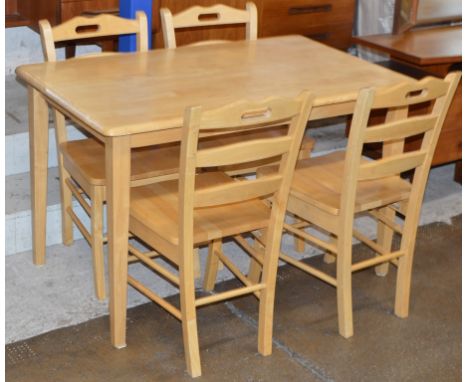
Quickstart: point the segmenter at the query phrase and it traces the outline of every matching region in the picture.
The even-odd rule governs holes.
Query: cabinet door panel
[[[263,4],[263,8],[261,24],[261,36],[270,36],[290,34],[301,34],[339,48],[345,49],[350,45],[350,41],[352,34],[355,4],[354,0],[343,0],[339,1],[333,0],[265,0]]]
[[[69,19],[82,14],[89,11],[94,12],[104,11],[119,10],[119,0],[82,0],[78,1],[68,0],[63,0],[61,4],[61,22],[65,21]]]

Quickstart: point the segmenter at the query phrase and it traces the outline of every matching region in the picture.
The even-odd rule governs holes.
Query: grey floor
[[[353,274],[353,295],[355,334],[351,339],[340,338],[337,329],[335,288],[288,266],[279,269],[275,309],[273,354],[268,357],[260,356],[256,347],[258,301],[249,296],[198,309],[198,326],[203,375],[197,381],[341,381],[345,382],[406,381],[461,381],[461,215],[446,223],[434,223],[420,228],[416,247],[412,286],[410,316],[404,320],[393,315],[393,304],[396,273],[392,266],[387,277],[375,277],[372,268]],[[129,309],[127,323],[127,347],[118,351],[110,345],[108,317],[102,317],[6,346],[6,379],[11,382],[48,381],[190,381],[185,369],[180,322],[154,304],[150,303]],[[333,273],[333,265],[325,265],[319,255],[305,261]],[[356,258],[374,255],[359,244],[353,249]],[[228,281],[217,286],[218,291],[232,288],[236,282]]]

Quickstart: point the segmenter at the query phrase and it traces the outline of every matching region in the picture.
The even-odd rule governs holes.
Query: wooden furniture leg
[[[201,274],[200,259],[199,250],[198,248],[194,248],[193,250],[194,264],[194,275],[195,279],[196,279],[200,278]]]
[[[251,282],[256,283],[260,280],[261,275],[262,271],[262,265],[257,262],[256,260],[252,259],[251,258],[249,271],[248,276],[248,278]],[[256,240],[253,247],[262,251],[264,250],[263,246],[259,243]],[[259,236],[261,239],[265,239],[266,230],[264,229],[260,231]]]
[[[188,257],[182,261],[179,269],[180,291],[180,296],[181,316],[183,336],[186,364],[187,369],[191,377],[194,378],[201,375],[201,364],[199,350],[199,345],[197,327],[195,299],[194,270],[193,257]]]
[[[93,258],[94,279],[96,296],[99,300],[106,300],[105,273],[104,255],[103,246],[104,242],[103,231],[103,217],[104,187],[92,187],[92,195],[90,195],[92,201],[91,206],[91,243]]]
[[[352,254],[352,235],[350,234],[351,228],[348,228],[348,231],[341,234],[338,239],[338,253],[340,254],[337,258],[337,297],[338,315],[339,333],[345,338],[353,337],[353,322],[352,299],[352,274],[351,270]]]
[[[58,162],[60,183],[61,203],[62,231],[62,240],[63,244],[68,246],[72,244],[74,239],[73,236],[73,222],[71,217],[68,213],[68,208],[72,208],[72,192],[66,184],[66,182],[70,177],[63,164],[63,154],[62,154],[58,143],[57,146],[57,158]],[[56,110],[53,110],[53,112],[55,123],[55,133],[57,142],[64,142],[67,140],[65,126],[65,119],[64,115]]]
[[[117,348],[122,348],[126,346],[126,320],[127,286],[127,268],[129,215],[130,183],[130,136],[108,137],[105,143],[106,157],[106,173],[108,220],[109,277],[109,305],[111,342]]]
[[[31,195],[32,226],[33,238],[33,261],[35,265],[43,265],[45,261],[46,235],[47,182],[48,160],[48,107],[46,102],[40,93],[30,86],[28,90],[29,106],[29,129],[30,161]]]
[[[216,280],[217,272],[219,268],[220,261],[216,253],[222,251],[222,239],[212,241],[209,245],[209,249],[207,261],[205,269],[204,288],[207,291],[213,291]]]
[[[377,242],[385,251],[386,254],[391,252],[393,237],[393,230],[385,224],[378,220],[377,227]],[[375,268],[375,274],[378,276],[383,277],[387,275],[389,267],[389,262],[379,264]],[[380,212],[390,220],[394,222],[396,213],[392,208],[386,208]],[[376,253],[376,257],[380,255]]]
[[[454,181],[458,182],[458,183],[462,184],[462,161],[460,160],[456,162],[455,166]]]
[[[305,250],[305,240],[295,235],[294,238],[294,247],[297,252],[303,253]],[[302,151],[300,151],[298,156],[298,160],[305,159],[309,158],[311,154],[310,152]],[[295,220],[295,222],[299,222],[301,220],[296,216],[294,216]]]
[[[332,253],[333,252],[326,251],[323,256],[323,262],[327,264],[331,264],[336,262],[336,254]],[[330,234],[330,242],[335,245],[337,244],[337,240],[335,235],[331,234]]]

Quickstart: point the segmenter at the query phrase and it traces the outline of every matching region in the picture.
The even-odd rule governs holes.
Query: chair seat
[[[171,180],[133,188],[131,190],[130,223],[130,231],[139,237],[151,244],[151,234],[157,235],[172,244],[177,245],[179,241],[178,212],[179,208],[178,185],[178,180]],[[267,227],[270,215],[270,210],[265,203],[258,199],[254,199],[246,202],[203,208],[194,209],[194,244],[203,243],[220,238]],[[206,172],[196,176],[196,189],[236,181],[222,172]]]
[[[72,175],[78,173],[91,184],[97,186],[105,186],[105,154],[104,145],[94,139],[83,139],[85,140],[70,141],[62,144],[60,147],[64,157],[64,164],[67,169]],[[180,144],[175,144],[154,146],[132,149],[131,172],[131,181],[178,173],[179,169],[179,160]]]
[[[335,215],[339,214],[342,184],[344,175],[344,167],[345,151],[338,151],[330,154],[298,161],[295,172],[290,195],[329,213]],[[410,183],[396,176],[381,179],[358,182],[355,206],[356,213],[407,199],[411,189]],[[273,171],[272,166],[262,168],[257,172],[261,175],[265,175]],[[363,161],[370,160],[363,157]]]
[[[80,140],[65,142],[60,147],[64,157],[64,165],[71,174],[78,174],[92,185],[105,186],[105,154],[104,145],[93,138]],[[131,176],[132,181],[168,175],[178,173],[179,167],[180,143],[169,144],[132,149]],[[200,146],[204,148],[216,147],[222,144],[230,144],[240,142],[245,139],[253,139],[268,138],[285,134],[286,130],[282,126],[278,128],[248,131],[227,137],[219,136],[208,137],[201,140]],[[249,172],[248,168],[254,168],[271,163],[271,159],[236,167],[240,174],[244,171]],[[305,137],[302,144],[301,149],[310,152],[314,146],[314,142],[312,138]],[[226,166],[226,171],[231,167]]]

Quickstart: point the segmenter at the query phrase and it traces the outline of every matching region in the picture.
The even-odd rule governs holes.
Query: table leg
[[[109,304],[110,322],[111,342],[117,348],[122,348],[126,346],[126,325],[127,291],[127,271],[128,239],[130,191],[130,143],[128,135],[121,137],[111,137],[106,140],[106,173],[108,220],[109,279],[110,283]]]
[[[45,100],[40,93],[30,86],[28,90],[29,106],[29,134],[30,156],[31,199],[32,222],[33,242],[33,261],[35,265],[43,265],[45,261],[46,235],[47,179],[48,163],[48,106]]]

